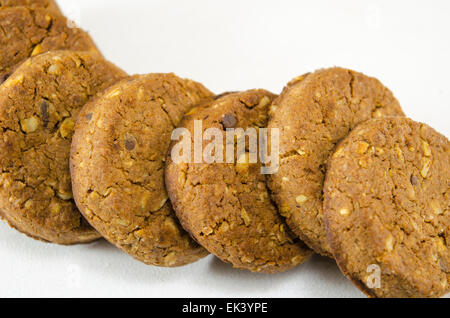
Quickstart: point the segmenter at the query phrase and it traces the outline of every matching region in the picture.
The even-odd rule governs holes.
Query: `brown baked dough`
[[[280,147],[280,168],[278,173],[270,176],[269,184],[273,197],[291,229],[311,248],[322,255],[331,256],[323,224],[323,182],[326,170],[326,163],[336,144],[343,138],[358,124],[374,117],[403,115],[400,105],[389,90],[375,79],[353,71],[341,68],[330,68],[295,78],[285,89],[272,108],[269,128],[281,128]]]
[[[271,201],[267,187],[265,175],[261,174],[261,164],[249,164],[241,161],[248,155],[249,148],[238,164],[213,163],[175,163],[169,155],[166,167],[166,183],[171,201],[184,228],[202,245],[210,252],[237,268],[250,270],[255,272],[274,273],[290,269],[306,261],[312,253],[289,230],[284,221],[279,215],[275,206]],[[268,107],[276,96],[266,90],[253,90],[240,93],[228,93],[212,102],[191,111],[183,120],[180,126],[189,130],[194,137],[194,120],[202,120],[203,132],[209,128],[217,128],[224,132],[228,128],[256,128],[267,127]],[[203,141],[203,150],[211,142]]]
[[[43,8],[52,10],[60,13],[60,10],[58,6],[54,0],[0,0],[0,9],[10,7],[24,6],[32,8]]]
[[[94,43],[88,34],[80,29],[72,27],[68,24],[67,19],[60,14],[52,10],[37,8],[33,9],[25,7],[15,7],[11,8],[0,9],[0,45],[1,49],[0,56],[0,84],[13,72],[15,68],[28,58],[48,51],[59,50],[87,51],[99,53]]]
[[[325,186],[325,221],[328,237],[333,254],[342,271],[365,293],[373,297],[438,297],[449,291],[450,271],[450,144],[447,138],[426,125],[404,118],[389,118],[369,121],[356,128],[339,146],[330,160]],[[380,286],[374,285],[375,266],[379,267],[381,275]]]
[[[164,184],[164,172],[165,158],[170,142],[172,131],[185,112],[203,100],[212,98],[213,94],[202,85],[193,81],[181,79],[172,74],[152,74],[130,78],[110,88],[101,99],[89,104],[84,108],[77,125],[72,147],[71,168],[75,200],[84,216],[106,239],[145,264],[172,267],[185,265],[194,262],[208,254],[205,250],[192,240],[180,225],[170,204]]]
[[[75,206],[72,196],[69,167],[69,154],[73,127],[80,109],[89,99],[126,75],[125,73],[96,54],[64,51],[56,51],[34,57],[22,64],[13,75],[0,86],[0,165],[1,169],[0,186],[0,214],[11,226],[36,239],[63,244],[85,243],[100,238],[99,234],[87,224]]]

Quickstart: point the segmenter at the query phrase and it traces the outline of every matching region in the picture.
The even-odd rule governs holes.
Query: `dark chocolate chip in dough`
[[[226,113],[228,114],[223,115],[222,120],[221,119],[222,124],[225,129],[230,128],[235,128],[237,123],[237,119],[236,116],[230,113]]]

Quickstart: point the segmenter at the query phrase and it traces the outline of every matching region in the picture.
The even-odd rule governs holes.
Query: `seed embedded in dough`
[[[251,220],[246,211],[245,208],[242,208],[241,212],[241,216],[244,221],[244,223],[247,227],[248,226],[251,224]]]
[[[105,97],[109,99],[120,95],[121,93],[121,89],[119,88],[117,88],[113,90],[108,93]]]
[[[303,149],[299,149],[295,151],[301,156],[304,156],[306,153]]]
[[[122,226],[126,227],[130,225],[132,223],[128,220],[125,220],[120,218],[116,218],[118,219],[115,219],[115,223],[116,223]]]
[[[362,141],[358,143],[357,150],[358,153],[362,154],[366,153],[369,146],[369,144],[363,141]]]
[[[431,201],[431,206],[434,213],[438,215],[441,215],[443,212],[443,210],[440,205],[438,201],[434,200]]]
[[[429,158],[425,158],[423,161],[423,165],[422,167],[421,174],[423,178],[427,178],[432,162]]]
[[[198,107],[195,107],[193,108],[188,112],[184,115],[186,116],[192,115],[194,114],[198,111]]]
[[[31,56],[35,56],[41,54],[43,51],[43,49],[41,45],[39,44],[35,46],[31,54]]]
[[[446,246],[445,246],[443,238],[439,237],[437,240],[437,244],[439,252],[440,251],[444,251],[446,250]]]
[[[58,197],[62,199],[63,200],[67,201],[72,199],[73,198],[73,194],[70,192],[64,192],[58,191],[58,194],[57,192]]]
[[[340,214],[340,215],[344,216],[348,216],[350,214],[350,210],[347,208],[342,208],[342,210],[341,208],[339,212]]]
[[[52,66],[51,64],[47,70],[47,73],[51,75],[58,75],[60,72],[60,66],[57,64],[52,64]]]
[[[289,216],[291,212],[291,208],[289,206],[285,205],[280,207],[280,214],[285,217],[288,217]]]
[[[48,22],[46,23],[50,23],[52,21],[52,17],[51,16],[47,14],[46,16],[45,14],[45,20]]]
[[[264,107],[270,104],[271,101],[269,97],[267,96],[264,97],[260,100],[259,107]]]
[[[401,150],[399,145],[397,144],[396,143],[394,150],[395,148],[395,153],[398,158],[403,162],[404,160],[404,155],[402,150]]]
[[[139,88],[137,95],[137,99],[138,101],[142,101],[144,97],[144,90],[141,86],[141,88]]]
[[[14,75],[8,78],[2,85],[4,88],[8,88],[14,86],[18,84],[22,84],[24,81],[24,75],[22,74],[14,78]]]
[[[373,116],[376,118],[380,118],[384,115],[382,113],[379,109],[377,110],[373,113]]]
[[[22,130],[26,133],[32,133],[36,131],[38,129],[39,125],[39,121],[37,117],[33,116],[31,117],[20,121],[20,122]]]
[[[33,201],[32,203],[32,200],[28,200],[24,205],[24,208],[28,210],[29,209],[31,209]]]
[[[50,208],[50,212],[53,214],[59,214],[61,210],[61,206],[58,204],[56,203],[52,203],[54,204],[51,204],[49,208]]]
[[[167,266],[173,266],[176,262],[176,253],[174,252],[170,252],[169,254],[164,257],[164,264]]]
[[[394,240],[392,236],[391,235],[386,239],[385,246],[387,251],[390,252],[393,250],[393,246]]]
[[[273,114],[274,113],[278,110],[278,106],[272,104],[269,109],[269,114]]]
[[[223,221],[219,228],[219,231],[222,232],[227,232],[230,228],[229,223],[225,221]]]
[[[172,218],[167,218],[164,222],[165,227],[169,229],[169,230],[173,235],[177,235],[178,234],[178,230],[177,226],[175,222]]]
[[[299,76],[291,80],[288,84],[290,86],[294,85],[295,84],[304,80],[306,76],[304,75],[300,75],[302,76]]]
[[[60,127],[60,133],[62,138],[66,138],[67,137],[73,132],[75,124],[71,118],[66,118],[62,123]]]
[[[368,158],[365,157],[365,158],[360,159],[358,163],[360,167],[365,168],[369,167],[368,166]]]
[[[285,182],[289,182],[289,178],[287,177],[282,177],[282,181]]]
[[[303,256],[298,255],[294,257],[291,260],[292,264],[297,265],[298,265],[302,263],[304,258],[303,257]]]
[[[413,187],[409,187],[407,191],[408,197],[410,200],[414,200],[416,197],[415,191]]]
[[[212,234],[213,233],[213,229],[210,227],[205,227],[204,229],[203,227],[202,233],[207,236]]]
[[[341,156],[343,152],[343,148],[341,147],[337,149],[336,150],[333,155],[333,158],[337,158]]]
[[[424,140],[422,140],[422,146],[424,154],[426,157],[430,157],[432,154],[431,148],[429,144]]]
[[[301,204],[305,203],[308,199],[308,197],[304,195],[300,195],[296,197],[296,200],[297,204],[301,205]]]

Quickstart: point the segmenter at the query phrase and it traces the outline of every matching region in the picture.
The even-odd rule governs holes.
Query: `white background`
[[[93,36],[106,57],[130,73],[171,72],[200,81],[215,92],[265,88],[278,93],[291,78],[315,69],[337,65],[354,69],[378,78],[392,90],[400,101],[409,117],[427,123],[449,137],[450,99],[449,81],[450,69],[450,1],[360,1],[323,1],[167,0],[59,0],[60,7]],[[235,270],[211,256],[195,264],[180,269],[167,269],[145,266],[103,241],[85,246],[63,247],[35,242],[0,223],[0,296],[125,297],[359,297],[363,296],[339,272],[332,260],[317,257],[290,272],[269,276]]]

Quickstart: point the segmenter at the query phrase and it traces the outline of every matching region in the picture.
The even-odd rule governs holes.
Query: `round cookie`
[[[172,74],[151,74],[129,78],[112,87],[98,100],[87,105],[83,110],[76,127],[71,153],[71,169],[73,181],[74,197],[81,211],[89,222],[109,241],[140,261],[150,265],[173,267],[185,265],[194,262],[209,253],[192,240],[180,225],[170,204],[164,182],[164,168],[166,155],[170,142],[172,131],[181,119],[185,112],[203,100],[212,98],[213,94],[202,85],[193,81],[181,79]]]
[[[307,260],[312,252],[290,232],[271,200],[266,185],[266,177],[262,172],[260,163],[249,164],[251,148],[247,147],[246,152],[239,155],[239,161],[235,143],[234,148],[235,163],[193,163],[203,161],[186,160],[179,162],[169,153],[166,168],[166,183],[171,201],[184,228],[202,245],[210,252],[226,262],[232,263],[234,267],[258,272],[275,273],[290,269]],[[201,120],[203,135],[212,127],[223,134],[230,128],[254,128],[258,131],[267,124],[269,106],[276,96],[266,90],[252,90],[247,92],[227,94],[209,103],[191,111],[183,120],[180,127],[187,129],[193,137],[196,120]],[[207,150],[212,141],[204,141],[202,146],[204,150],[211,154],[219,154],[220,150]],[[216,139],[219,145],[226,149],[225,140]],[[173,142],[172,151],[176,153],[178,142]],[[193,140],[186,139],[186,144],[193,145]],[[195,150],[190,154],[195,157]]]
[[[332,251],[340,268],[359,288],[371,297],[435,297],[443,295],[450,290],[450,144],[447,138],[426,125],[404,118],[386,118],[369,121],[356,128],[337,148],[336,152],[330,160],[324,189],[325,193],[324,211],[326,228]],[[377,269],[380,275],[378,287],[376,282]]]
[[[61,50],[86,51],[99,53],[93,41],[87,33],[78,28],[71,27],[68,23],[66,18],[53,10],[38,8],[33,9],[26,7],[14,7],[0,10],[0,45],[1,49],[0,56],[0,85],[12,73],[17,66],[28,58],[48,51]]]
[[[278,99],[274,101],[270,114],[269,128],[281,128],[280,145],[280,164],[279,173],[269,176],[269,184],[273,197],[291,229],[310,247],[316,252],[326,256],[331,256],[323,224],[323,183],[326,171],[326,163],[337,143],[343,138],[358,124],[374,117],[403,115],[400,105],[389,90],[377,80],[347,69],[337,68],[329,68],[299,77],[290,82]]]
[[[26,6],[32,8],[44,8],[52,10],[57,12],[61,12],[58,6],[54,0],[0,0],[0,9],[9,7]]]
[[[72,198],[69,164],[69,154],[73,127],[81,107],[92,97],[117,81],[125,77],[125,73],[96,54],[65,51],[56,51],[34,57],[23,63],[0,87],[0,165],[1,169],[0,182],[0,214],[11,226],[32,237],[40,240],[63,244],[85,243],[96,239],[101,236],[87,224],[77,209]]]

